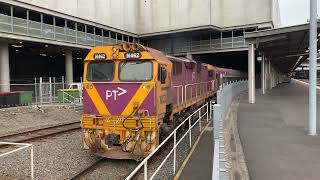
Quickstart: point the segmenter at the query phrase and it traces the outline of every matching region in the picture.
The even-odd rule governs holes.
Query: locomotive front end
[[[139,159],[148,155],[151,151],[155,149],[159,141],[157,126],[156,83],[156,73],[158,65],[152,56],[145,47],[137,44],[125,44],[119,45],[93,48],[87,56],[84,63],[83,100],[83,108],[82,123],[84,148],[100,156],[116,159]]]

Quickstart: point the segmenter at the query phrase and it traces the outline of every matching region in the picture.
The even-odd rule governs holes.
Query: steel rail
[[[0,141],[10,142],[14,142],[16,143],[29,141],[54,135],[63,133],[79,129],[81,128],[80,123],[81,122],[73,122],[71,123],[70,123],[58,125],[53,126],[40,129],[32,130],[18,133],[6,135],[4,136],[0,136]]]
[[[79,179],[95,169],[102,161],[104,158],[101,158],[99,159],[95,162],[90,165],[84,169],[83,170],[72,177],[69,179],[74,180]]]

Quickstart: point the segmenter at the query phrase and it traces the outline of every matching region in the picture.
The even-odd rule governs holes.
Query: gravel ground
[[[43,180],[46,179],[69,179],[76,174],[94,162],[99,159],[99,158],[89,154],[88,152],[82,149],[82,145],[81,131],[74,131],[62,135],[58,135],[49,139],[44,139],[38,142],[33,142],[34,150],[34,173],[35,179]],[[2,157],[0,163],[0,179],[26,179],[30,178],[30,149],[26,150],[20,151],[5,157]]]
[[[43,107],[33,106],[25,106],[27,107],[8,108],[0,109],[0,136],[14,133],[43,128],[54,125],[63,124],[67,122],[75,122],[81,120],[81,112],[78,112],[71,108],[67,106],[47,106]]]
[[[53,137],[40,140],[32,143],[34,146],[34,161],[35,179],[69,179],[99,159],[100,158],[89,154],[88,152],[82,149],[82,145],[81,131],[74,131],[61,135],[57,135]],[[0,179],[28,179],[30,176],[30,150],[24,150],[2,158],[0,162]],[[104,159],[95,169],[87,174],[81,179],[124,179],[138,164],[135,160],[118,160]],[[148,165],[148,178],[152,174],[169,152],[173,146],[173,140],[170,140],[164,147],[159,150],[154,157],[149,160]],[[178,147],[177,150],[177,171],[188,154],[190,150],[189,145],[189,135],[186,135],[184,139]],[[171,155],[168,160],[160,170],[154,179],[174,179],[173,166],[173,155]],[[195,142],[200,132],[198,123],[192,130],[192,145]],[[143,179],[143,170],[137,175],[136,179]],[[178,141],[184,133],[180,132],[177,137]],[[202,122],[202,128],[206,125],[205,121]]]

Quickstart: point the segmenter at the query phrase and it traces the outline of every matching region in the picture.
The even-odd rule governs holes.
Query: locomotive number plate
[[[94,59],[97,60],[105,60],[107,57],[105,53],[97,53],[95,54],[94,55]]]
[[[137,59],[141,58],[141,53],[137,52],[128,52],[124,54],[125,59]]]

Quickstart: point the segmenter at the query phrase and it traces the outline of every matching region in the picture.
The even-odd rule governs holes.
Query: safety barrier
[[[0,142],[0,145],[7,145],[22,146],[18,148],[4,153],[0,154],[0,158],[8,155],[13,153],[30,147],[30,159],[31,175],[31,179],[34,179],[34,174],[33,157],[33,145],[31,144],[24,143],[20,143],[4,142]]]
[[[177,165],[177,158],[176,160],[177,154],[177,146],[183,141],[185,137],[189,134],[189,147],[191,150],[192,146],[192,133],[191,135],[192,128],[199,124],[199,127],[200,131],[203,130],[203,125],[201,124],[202,118],[206,116],[206,120],[207,124],[209,121],[210,111],[210,107],[211,102],[207,103],[194,112],[179,125],[165,140],[161,142],[161,144],[146,157],[129,175],[125,180],[129,180],[133,178],[139,170],[143,167],[144,176],[144,180],[150,179],[154,179],[157,174],[161,168],[173,153],[173,166],[172,166],[174,174],[176,173]],[[169,141],[173,136],[173,143],[174,143],[173,147],[161,163],[152,174],[150,178],[148,178],[148,160],[161,148]],[[178,141],[177,139],[177,131],[187,124],[188,128],[188,129]],[[193,115],[198,115],[198,117],[197,121],[192,124],[192,116],[195,116]]]
[[[233,99],[242,92],[248,89],[248,81],[236,81],[222,85],[217,93],[217,104],[213,104],[214,138],[214,152],[212,180],[223,180],[228,179],[226,171],[225,149],[224,144],[224,120],[229,107]]]

